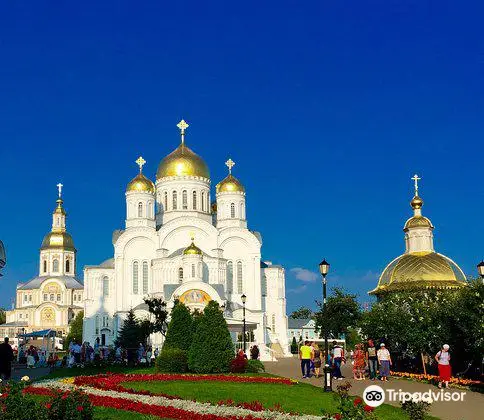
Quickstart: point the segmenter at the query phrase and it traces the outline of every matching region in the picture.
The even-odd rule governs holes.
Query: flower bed
[[[418,374],[403,372],[394,372],[390,372],[392,376],[426,382],[431,383],[439,383],[439,376],[426,374]],[[482,386],[482,382],[480,381],[452,377],[449,383],[457,385],[467,386],[471,386],[473,385],[478,386]]]

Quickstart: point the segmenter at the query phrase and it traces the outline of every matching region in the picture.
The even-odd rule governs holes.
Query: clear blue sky
[[[402,226],[411,213],[412,174],[422,175],[423,213],[434,222],[436,249],[454,259],[468,275],[476,275],[475,266],[484,255],[483,234],[484,34],[482,28],[483,2],[401,0],[366,1],[188,2],[95,2],[3,2],[0,17],[0,124],[2,193],[0,211],[0,237],[8,247],[8,267],[0,282],[0,305],[9,305],[16,283],[37,275],[38,249],[50,226],[58,181],[65,185],[65,206],[68,212],[68,226],[78,249],[78,272],[87,264],[96,264],[112,255],[111,232],[124,226],[124,187],[136,173],[134,161],[141,153],[147,161],[145,173],[153,178],[159,161],[179,144],[176,124],[183,116],[190,124],[187,143],[209,163],[213,185],[225,175],[224,161],[230,156],[237,162],[234,173],[246,185],[249,226],[263,234],[263,257],[286,266],[288,311],[302,304],[310,305],[321,294],[321,282],[296,279],[316,280],[314,275],[294,268],[316,271],[322,256],[332,263],[330,282],[358,293],[362,302],[374,286],[379,272],[404,249]]]

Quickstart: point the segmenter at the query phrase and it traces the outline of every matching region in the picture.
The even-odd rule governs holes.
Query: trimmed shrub
[[[291,353],[294,354],[298,354],[298,345],[295,337],[292,338],[291,347]]]
[[[77,390],[75,390],[67,394],[58,393],[48,404],[48,408],[49,420],[63,420],[67,419],[72,420],[93,420],[93,407],[89,399],[88,395]]]
[[[172,373],[184,373],[188,371],[188,363],[187,352],[181,349],[174,348],[170,348],[166,349],[164,347],[155,362],[157,370],[161,372]]]
[[[188,354],[188,365],[190,370],[196,373],[216,373],[227,372],[230,370],[231,362],[234,356],[234,349],[231,337],[225,320],[218,304],[216,301],[210,301],[204,309],[204,314],[198,322],[197,328],[193,336],[192,344]]]
[[[231,369],[230,369],[232,373],[245,373],[248,361],[247,360],[244,356],[237,355],[237,357],[236,358],[232,360],[231,365]]]
[[[192,340],[192,333],[193,335],[192,326],[193,323],[192,316],[188,308],[182,302],[177,302],[174,307],[171,313],[171,319],[168,327],[163,349],[175,348],[187,351],[189,350]]]
[[[265,368],[262,362],[258,360],[255,360],[251,359],[247,361],[245,372],[250,373],[258,373],[265,372]]]

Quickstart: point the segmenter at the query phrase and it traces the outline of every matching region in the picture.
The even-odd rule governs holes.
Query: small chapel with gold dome
[[[410,203],[414,214],[406,221],[404,228],[406,249],[404,254],[396,258],[387,265],[380,276],[377,287],[368,293],[379,297],[395,291],[420,291],[428,289],[452,289],[459,288],[465,285],[466,277],[458,265],[451,259],[435,251],[433,241],[433,234],[434,226],[428,218],[422,215],[423,199],[419,196],[418,187],[419,178],[416,174],[413,178],[415,186],[415,194]]]
[[[143,299],[149,297],[158,297],[167,302],[169,310],[177,299],[192,309],[202,309],[211,299],[219,302],[235,343],[241,339],[244,304],[247,330],[251,341],[260,347],[262,358],[269,359],[272,355],[288,356],[287,327],[285,288],[285,273],[283,267],[263,260],[261,255],[262,239],[260,233],[248,229],[246,211],[246,192],[242,183],[232,174],[235,163],[230,158],[226,163],[228,175],[216,185],[214,202],[212,198],[210,171],[204,160],[187,146],[185,139],[188,124],[183,120],[178,124],[182,138],[177,148],[161,160],[157,170],[155,183],[143,173],[144,158],[138,158],[139,173],[128,183],[125,194],[126,204],[125,229],[113,232],[114,256],[98,265],[86,266],[84,270],[84,294],[85,312],[83,340],[93,343],[98,337],[102,345],[113,344],[130,308],[140,318],[149,316],[148,308]],[[156,334],[151,337],[153,347],[161,346],[163,337]]]

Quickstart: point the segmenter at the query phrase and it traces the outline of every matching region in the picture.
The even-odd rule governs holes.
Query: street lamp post
[[[326,326],[323,326],[324,330],[325,349],[324,372],[324,391],[328,392],[332,391],[332,374],[331,369],[328,363],[328,356],[329,352],[328,345],[328,335]],[[319,265],[319,269],[322,276],[323,290],[323,315],[325,312],[326,304],[327,288],[327,284],[326,277],[329,271],[330,264],[324,259]],[[322,323],[326,322],[323,318]]]
[[[246,351],[246,305],[245,307],[246,301],[246,295],[244,294],[242,294],[241,299],[243,306],[243,348],[244,354]]]
[[[481,278],[483,283],[484,283],[484,260],[477,265],[478,272]]]

